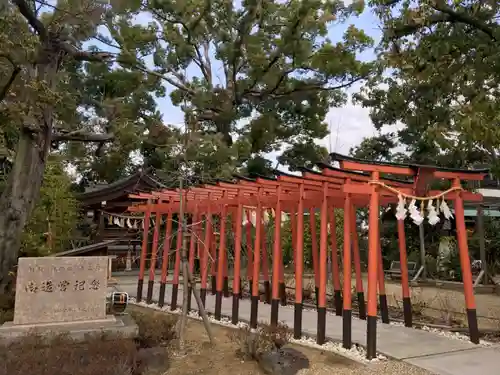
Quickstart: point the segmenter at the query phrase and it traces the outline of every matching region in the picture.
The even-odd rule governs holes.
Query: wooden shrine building
[[[166,187],[154,178],[150,169],[144,169],[137,172],[127,177],[109,184],[96,184],[87,188],[84,192],[76,196],[80,203],[86,220],[85,242],[76,246],[92,244],[106,243],[107,254],[116,258],[113,264],[113,270],[127,269],[125,258],[131,258],[131,269],[137,268],[138,264],[134,261],[139,254],[142,235],[142,224],[144,215],[132,215],[126,210],[135,201],[128,196],[132,194],[146,193]]]

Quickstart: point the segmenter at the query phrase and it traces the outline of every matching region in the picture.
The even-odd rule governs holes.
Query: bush
[[[13,292],[8,294],[0,294],[0,325],[13,320],[15,300],[15,296]]]
[[[24,337],[18,342],[8,345],[0,346],[0,370],[1,374],[18,375],[33,374],[42,375],[134,375],[136,371],[136,360],[137,348],[134,340],[105,336],[91,336],[84,342],[75,342],[66,335],[60,335],[49,339],[34,335]]]
[[[258,360],[263,354],[280,348],[289,342],[290,335],[290,331],[288,327],[282,323],[278,323],[276,327],[264,324],[261,324],[258,329],[254,332],[248,327],[244,327],[234,331],[229,334],[230,339],[237,345],[236,354],[243,359],[251,359]]]
[[[135,309],[131,309],[126,311],[128,311],[135,321],[139,328],[139,334],[138,343],[143,348],[148,348],[160,346],[165,346],[176,337],[175,330],[178,318],[167,313],[156,312],[150,313],[152,312],[145,313]]]

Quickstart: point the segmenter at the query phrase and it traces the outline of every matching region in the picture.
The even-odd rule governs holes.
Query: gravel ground
[[[235,354],[235,345],[229,338],[232,330],[219,326],[213,326],[217,344],[214,348],[208,348],[204,343],[207,339],[202,323],[191,320],[188,327],[188,340],[192,339],[189,358],[178,358],[173,360],[164,375],[184,375],[195,374],[218,375],[222,374],[261,375],[265,374],[254,361],[241,361]],[[374,364],[364,365],[334,353],[297,345],[290,345],[304,354],[309,360],[310,368],[300,370],[296,375],[403,375],[432,375],[427,371],[396,360],[387,360]]]
[[[331,366],[327,364],[317,363],[313,363],[310,369],[301,370],[298,374],[301,375],[330,375],[333,373],[337,375],[414,375],[432,375],[432,373],[426,370],[402,362],[389,360],[382,364],[366,366],[336,366]]]

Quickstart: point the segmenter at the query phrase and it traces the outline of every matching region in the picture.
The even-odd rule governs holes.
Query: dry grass
[[[61,336],[45,339],[34,335],[25,337],[21,342],[0,348],[0,373],[7,375],[23,375],[27,374],[50,375],[135,375],[137,370],[136,362],[137,348],[134,341],[116,338],[112,339],[100,336],[90,337],[85,342],[75,343],[69,337]]]
[[[235,350],[235,354],[243,360],[257,360],[265,353],[275,349],[279,349],[288,343],[291,336],[289,328],[285,325],[279,323],[277,327],[272,327],[268,325],[260,325],[257,332],[252,333],[248,327],[241,328],[237,330],[230,330],[228,337],[234,344]]]
[[[14,294],[0,294],[0,325],[6,322],[11,321],[13,320],[14,310],[15,298]]]
[[[15,343],[8,345],[0,346],[0,375],[24,375],[28,374],[49,375],[147,375],[152,363],[157,362],[157,358],[162,358],[163,372],[168,362],[163,361],[167,357],[167,348],[173,339],[176,319],[170,315],[158,314],[133,310],[132,314],[139,326],[140,335],[137,340],[122,338],[124,337],[102,335],[90,336],[83,342],[76,342],[66,335],[61,335],[50,337],[43,337],[35,335],[30,335]]]
[[[265,373],[255,360],[242,358],[241,345],[247,342],[247,330],[236,330],[214,325],[215,345],[210,346],[205,332],[201,322],[189,319],[187,327],[187,342],[188,356],[176,357],[175,351],[170,353],[170,367],[163,375],[193,375],[197,374],[210,375],[232,374],[243,375],[264,375]],[[368,367],[333,353],[305,347],[287,344],[300,351],[308,358],[310,365],[309,369],[300,370],[296,375],[399,375],[403,374],[410,375],[433,375],[427,371],[398,361],[388,361],[381,364]],[[277,331],[264,327],[260,330],[263,335],[258,340],[259,350],[272,347],[274,342],[283,343],[287,327],[281,326]]]
[[[137,309],[132,307],[127,310],[131,315],[139,327],[139,336],[137,340],[140,348],[151,348],[161,346],[167,346],[175,337],[175,328],[177,321],[177,317],[172,315],[165,314],[158,312],[141,309]]]

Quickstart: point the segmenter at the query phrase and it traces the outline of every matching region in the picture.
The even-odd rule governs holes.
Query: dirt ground
[[[0,375],[22,375],[26,374],[47,375],[134,375],[218,375],[225,374],[248,375],[261,375],[266,374],[255,360],[244,360],[238,350],[241,346],[241,331],[212,324],[216,344],[211,345],[202,323],[196,320],[188,319],[186,334],[185,349],[180,355],[175,336],[175,327],[179,316],[130,305],[126,312],[132,315],[139,327],[139,336],[137,340],[104,336],[88,337],[86,341],[77,343],[64,335],[57,336],[47,341],[35,336],[28,336],[18,343],[6,346],[0,345]],[[305,355],[309,362],[309,368],[303,369],[296,373],[288,373],[282,375],[367,375],[431,375],[429,372],[395,360],[388,360],[367,366],[330,352],[296,345],[286,344]]]
[[[159,369],[152,369],[142,375],[218,375],[225,374],[248,375],[258,375],[265,374],[256,362],[251,360],[242,360],[237,353],[238,344],[234,342],[234,330],[232,329],[212,324],[215,337],[215,345],[211,347],[207,335],[201,322],[189,319],[187,327],[186,344],[187,354],[179,355],[175,349],[169,348],[164,349],[169,358],[168,368],[163,372]],[[399,375],[403,373],[410,375],[431,375],[427,371],[414,367],[402,362],[390,360],[376,364],[366,366],[330,352],[294,345],[290,345],[304,354],[309,360],[310,368],[299,370],[298,375],[328,375],[332,374],[345,375]],[[147,309],[132,307],[143,312]],[[153,312],[153,314],[163,314],[168,315],[168,313]]]

